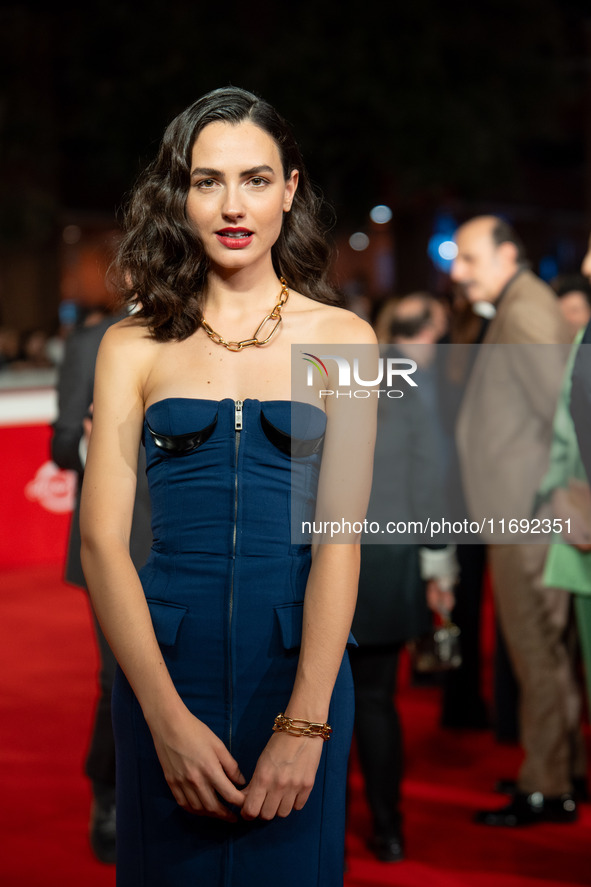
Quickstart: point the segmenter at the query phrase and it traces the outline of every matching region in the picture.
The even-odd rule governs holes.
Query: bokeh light
[[[431,236],[429,242],[427,251],[430,258],[437,269],[446,273],[450,272],[452,263],[457,254],[457,248],[455,242],[451,240],[449,232],[440,232]]]
[[[452,261],[456,258],[458,251],[457,246],[454,241],[450,240],[446,240],[439,244],[438,253],[440,257],[444,260],[448,261]]]
[[[392,217],[392,211],[387,205],[375,205],[370,212],[370,217],[373,222],[379,224],[384,224],[390,221]]]
[[[369,237],[365,233],[361,232],[355,232],[349,239],[349,244],[352,249],[356,251],[362,251],[366,249],[369,244]]]
[[[62,238],[65,243],[69,245],[73,245],[79,242],[81,238],[81,230],[79,226],[74,224],[70,224],[65,227],[62,232]]]

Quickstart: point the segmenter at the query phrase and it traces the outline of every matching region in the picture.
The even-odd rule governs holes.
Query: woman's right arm
[[[217,797],[216,792],[229,803],[241,805],[244,797],[234,784],[243,782],[238,766],[222,742],[206,725],[191,714],[176,691],[156,640],[149,611],[140,581],[129,554],[129,541],[136,484],[137,460],[144,415],[143,381],[149,372],[150,343],[139,327],[125,321],[108,330],[99,349],[95,380],[93,428],[89,448],[81,500],[82,564],[95,611],[107,639],[137,698],[153,737],[157,753],[166,779],[177,802],[189,811],[232,820],[236,817]]]

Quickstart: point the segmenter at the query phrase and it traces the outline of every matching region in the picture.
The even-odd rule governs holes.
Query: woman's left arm
[[[331,537],[331,530],[313,544],[312,562],[305,593],[301,647],[293,689],[284,711],[287,717],[323,724],[327,722],[331,698],[349,635],[357,596],[360,556],[358,531],[345,531]],[[373,391],[370,397],[361,399],[331,396],[326,400],[327,426],[318,493],[317,521],[342,523],[345,527],[364,520],[370,493],[377,406],[377,398]],[[240,813],[245,819],[283,817],[304,806],[312,790],[324,743],[320,736],[295,736],[285,732],[272,733],[259,759],[252,779],[243,791],[247,797]],[[369,362],[375,362],[377,355],[373,331],[355,317],[353,326],[341,340],[361,344]],[[334,392],[338,387],[338,379],[330,381]],[[345,349],[349,355],[355,345],[347,345]],[[376,378],[368,373],[364,378]]]

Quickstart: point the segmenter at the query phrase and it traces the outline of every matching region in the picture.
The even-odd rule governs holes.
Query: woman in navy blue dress
[[[117,265],[125,298],[137,312],[106,332],[97,361],[93,428],[85,476],[81,519],[83,564],[96,612],[120,665],[113,700],[117,755],[117,882],[120,887],[247,887],[280,884],[334,887],[342,884],[346,766],[353,718],[352,686],[346,650],[356,596],[359,552],[354,532],[336,544],[315,544],[293,533],[292,519],[313,519],[315,501],[331,501],[322,513],[363,519],[369,493],[376,400],[329,396],[340,382],[328,370],[294,398],[290,382],[293,344],[299,368],[308,369],[303,357],[343,343],[370,347],[374,341],[369,325],[333,304],[327,273],[329,255],[316,217],[317,203],[289,128],[270,105],[241,89],[216,90],[193,104],[169,125],[158,156],[132,195]],[[150,558],[138,577],[129,557],[128,542],[140,440],[145,443],[152,504],[154,542]]]

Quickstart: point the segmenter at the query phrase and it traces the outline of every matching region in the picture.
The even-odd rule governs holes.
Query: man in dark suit
[[[479,811],[477,821],[490,826],[515,826],[549,821],[574,822],[577,813],[572,794],[572,780],[584,766],[584,753],[577,715],[579,695],[564,638],[568,615],[569,594],[563,589],[545,587],[541,579],[548,547],[535,538],[521,543],[498,534],[502,519],[531,518],[536,491],[547,467],[553,420],[568,350],[571,335],[559,309],[555,295],[525,264],[521,243],[506,221],[487,215],[470,220],[456,232],[457,255],[452,270],[452,279],[463,287],[471,303],[479,303],[489,320],[459,414],[457,437],[467,502],[473,519],[495,522],[488,552],[497,612],[520,690],[520,735],[525,754],[511,802],[501,809]]]
[[[404,855],[401,806],[401,785],[403,773],[403,742],[395,692],[400,653],[407,641],[428,632],[432,624],[428,608],[451,610],[453,603],[452,589],[458,573],[453,546],[418,547],[413,531],[404,536],[396,537],[396,544],[373,544],[371,535],[362,544],[359,592],[352,630],[359,647],[349,651],[355,689],[355,732],[360,766],[372,819],[373,833],[367,845],[380,862],[398,862]],[[399,302],[393,316],[390,336],[399,347],[381,348],[382,357],[406,356],[405,346],[414,347],[413,356],[418,363],[418,387],[400,399],[380,398],[372,490],[368,510],[368,522],[376,521],[383,527],[392,519],[401,524],[420,520],[424,525],[431,516],[443,514],[443,481],[440,433],[436,417],[437,407],[433,394],[434,350],[439,333],[433,321],[432,298],[423,295],[406,297]]]
[[[51,451],[52,460],[60,467],[78,472],[80,490],[84,470],[88,433],[90,426],[90,412],[93,396],[95,362],[99,346],[106,329],[120,318],[112,315],[102,315],[77,327],[68,338],[58,380],[58,418],[54,424]],[[116,666],[115,659],[95,618],[94,622],[100,659],[99,694],[90,746],[86,760],[85,771],[92,783],[93,801],[90,824],[90,842],[95,855],[102,863],[115,863],[115,753],[111,720],[111,692]],[[138,480],[130,544],[132,559],[138,568],[146,561],[151,546],[150,507],[145,468],[145,454],[141,446],[138,468]],[[80,558],[79,494],[72,519],[65,573],[66,580],[74,585],[87,589]]]

